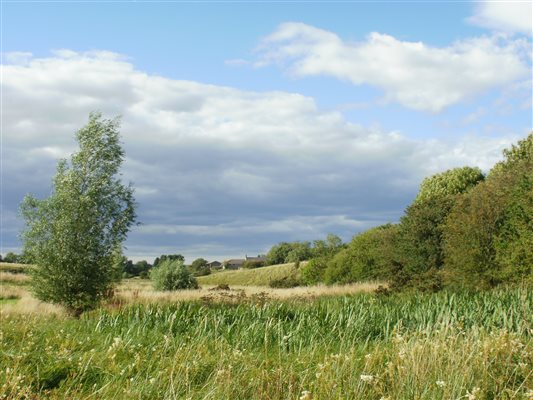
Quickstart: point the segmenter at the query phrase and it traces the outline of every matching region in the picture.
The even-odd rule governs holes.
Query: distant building
[[[250,261],[266,263],[266,256],[248,257],[246,254],[244,259],[233,259],[225,260],[223,264],[222,263],[222,268],[227,269],[235,270],[236,269],[240,269],[246,261]]]
[[[218,269],[222,267],[222,263],[218,261],[214,261],[207,263],[206,267],[207,266],[210,269]]]
[[[245,259],[230,259],[224,261],[223,266],[224,269],[233,269],[233,270],[241,268],[245,261]]]

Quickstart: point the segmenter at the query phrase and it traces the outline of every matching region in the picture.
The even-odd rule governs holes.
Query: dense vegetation
[[[164,291],[168,291],[188,289],[198,289],[198,283],[196,279],[184,264],[182,260],[176,260],[168,259],[159,263],[158,266],[151,270],[150,275],[156,290]]]
[[[0,393],[11,399],[69,398],[170,399],[427,399],[526,399],[531,396],[532,378],[531,314],[532,300],[531,291],[517,288],[476,293],[448,293],[386,296],[360,295],[316,300],[312,302],[243,302],[231,305],[218,303],[188,302],[170,304],[134,305],[118,310],[100,309],[84,314],[80,320],[54,318],[49,316],[21,317],[13,316],[2,321],[0,341],[0,362],[5,368],[0,369]]]
[[[532,281],[533,250],[533,133],[504,152],[504,160],[493,167],[486,177],[476,168],[465,167],[452,169],[425,179],[422,183],[418,194],[397,225],[387,224],[356,235],[346,247],[338,246],[332,247],[329,254],[309,257],[310,261],[302,272],[304,282],[311,285],[318,282],[335,283],[345,283],[371,279],[384,279],[389,281],[392,289],[413,289],[435,291],[447,286],[467,286],[473,288],[485,288],[504,283]]]

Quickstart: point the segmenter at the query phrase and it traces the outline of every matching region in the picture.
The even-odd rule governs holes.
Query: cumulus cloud
[[[255,92],[194,82],[169,79],[140,71],[126,58],[106,52],[76,53],[64,50],[50,57],[25,59],[23,63],[3,65],[4,113],[3,117],[4,211],[13,216],[23,195],[30,191],[41,197],[48,195],[57,159],[75,150],[74,132],[85,124],[89,111],[100,110],[107,116],[122,115],[122,135],[127,157],[124,170],[124,179],[134,181],[142,224],[129,236],[127,254],[148,257],[173,252],[209,258],[263,252],[280,240],[313,240],[334,232],[347,239],[355,233],[370,226],[396,220],[413,197],[422,176],[454,166],[473,164],[487,168],[499,158],[501,150],[518,138],[484,138],[473,136],[456,143],[433,140],[413,140],[399,133],[371,129],[349,122],[338,112],[320,110],[312,98],[288,92]],[[11,219],[3,225],[5,248],[17,247],[13,227],[20,223]]]
[[[474,15],[467,20],[469,23],[493,30],[511,33],[522,33],[532,36],[532,8],[533,4],[530,0],[522,1],[517,1],[510,0],[506,1],[486,1],[476,2]]]
[[[274,64],[283,65],[291,75],[298,77],[328,75],[358,85],[366,84],[378,87],[385,92],[385,101],[396,102],[413,109],[435,112],[496,87],[511,83],[527,75],[530,70],[523,59],[530,43],[524,40],[505,40],[501,37],[482,37],[460,40],[446,47],[433,47],[420,42],[401,41],[389,35],[378,33],[370,33],[364,42],[351,43],[344,41],[334,33],[301,23],[283,23],[271,34],[263,39],[257,50],[258,60],[255,65],[259,67]]]

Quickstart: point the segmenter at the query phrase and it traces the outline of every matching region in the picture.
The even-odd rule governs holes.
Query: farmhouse
[[[240,269],[246,261],[266,262],[266,256],[248,257],[246,254],[244,259],[233,259],[225,260],[223,264],[222,268],[235,270],[236,269]]]
[[[206,266],[210,269],[217,269],[222,268],[222,263],[218,261],[213,261],[206,264]]]

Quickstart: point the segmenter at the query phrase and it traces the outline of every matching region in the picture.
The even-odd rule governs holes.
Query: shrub
[[[303,282],[308,285],[316,284],[324,281],[324,273],[326,269],[328,261],[331,259],[326,256],[314,258],[309,261],[301,270]]]
[[[242,268],[247,269],[252,269],[259,268],[265,266],[265,262],[261,261],[248,260],[243,263]]]
[[[349,283],[363,280],[374,279],[386,279],[390,277],[392,263],[394,255],[398,229],[398,225],[387,224],[369,230],[355,236],[345,249],[336,254],[327,264],[324,274],[324,280],[327,284],[340,283]]]
[[[187,268],[181,260],[166,260],[159,263],[159,266],[153,269],[150,274],[155,289],[167,291],[189,289],[198,289],[198,283],[196,279]]]

